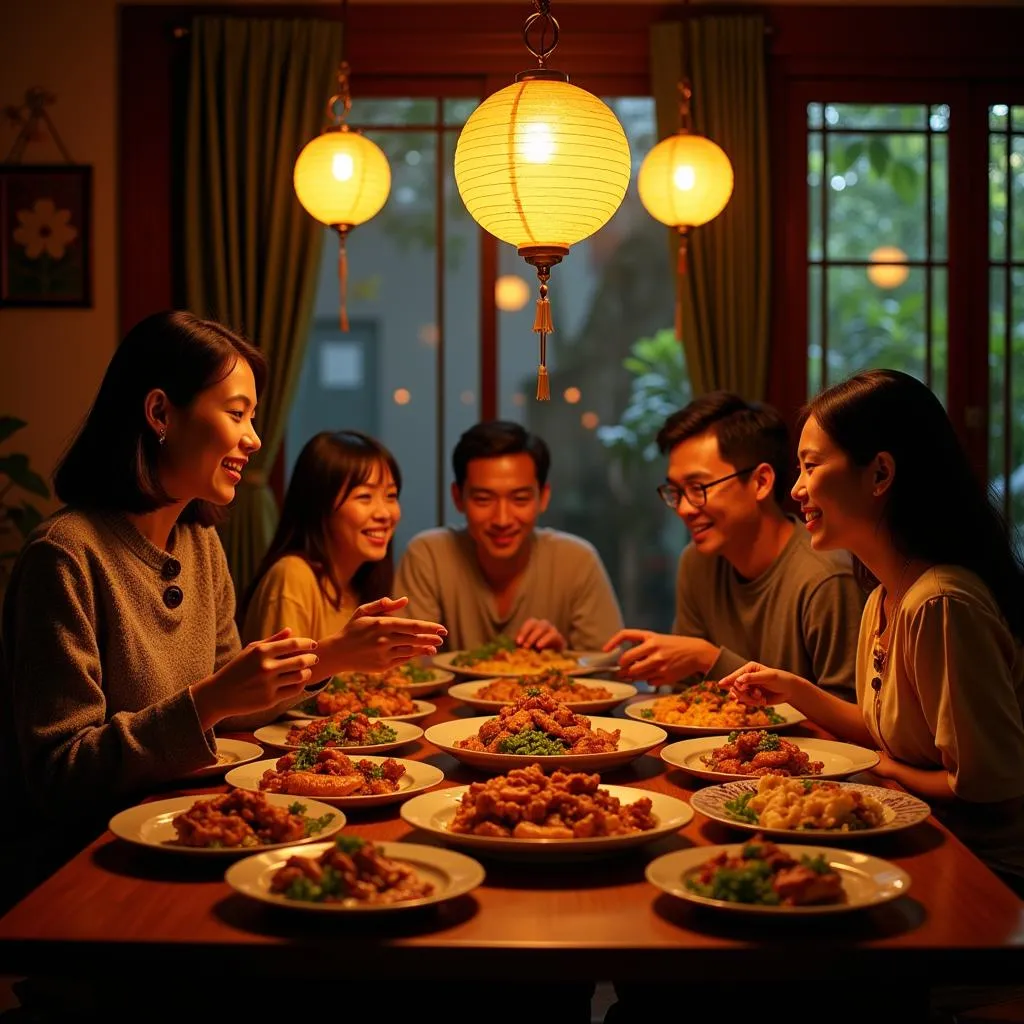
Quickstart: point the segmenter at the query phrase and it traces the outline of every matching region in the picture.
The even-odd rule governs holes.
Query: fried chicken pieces
[[[494,753],[501,752],[500,743],[509,736],[528,730],[536,730],[562,741],[566,747],[565,754],[588,754],[616,751],[621,733],[617,728],[612,732],[591,729],[589,717],[574,713],[569,707],[546,694],[523,698],[501,709],[497,717],[486,721],[476,735],[459,741],[457,745],[465,749]]]
[[[652,802],[647,796],[625,805],[600,787],[600,775],[558,769],[547,777],[537,763],[479,783],[472,783],[464,794],[448,827],[449,832],[522,839],[568,839],[620,835],[653,829],[656,821],[651,812]]]

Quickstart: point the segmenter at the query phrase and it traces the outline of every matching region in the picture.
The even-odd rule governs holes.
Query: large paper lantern
[[[294,165],[293,182],[298,200],[311,216],[335,230],[340,238],[338,264],[341,330],[348,331],[347,300],[347,236],[352,229],[374,217],[384,205],[390,192],[391,172],[387,158],[379,146],[345,123],[351,104],[348,81],[349,65],[343,59],[338,72],[339,92],[328,101],[328,111],[335,123],[303,147]]]
[[[569,83],[567,75],[543,66],[558,42],[558,24],[544,5],[527,19],[523,37],[541,67],[518,74],[514,83],[489,96],[469,117],[457,142],[454,164],[455,179],[467,211],[485,230],[517,248],[520,255],[535,268],[541,285],[533,331],[540,335],[537,399],[551,398],[546,363],[546,337],[553,331],[547,290],[551,268],[567,255],[571,246],[593,234],[611,218],[624,198],[630,175],[630,153],[625,134],[613,111],[594,95]],[[530,29],[539,22],[552,41],[548,48],[534,49],[527,40]]]
[[[730,159],[715,142],[690,130],[690,104],[692,93],[688,80],[680,83],[680,125],[677,133],[661,141],[647,155],[639,168],[637,184],[640,200],[651,216],[678,232],[676,334],[681,340],[681,297],[682,279],[687,271],[688,232],[691,228],[701,226],[719,215],[727,204],[733,192],[734,174]]]

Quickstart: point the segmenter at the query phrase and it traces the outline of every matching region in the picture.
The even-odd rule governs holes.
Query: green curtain
[[[695,395],[719,388],[736,392],[751,401],[765,398],[769,353],[770,220],[768,129],[764,49],[764,24],[762,16],[703,16],[689,19],[690,55],[684,55],[684,31],[680,21],[652,25],[651,44],[652,91],[655,98],[659,140],[678,131],[678,83],[687,70],[693,90],[691,110],[694,131],[715,141],[729,156],[735,175],[734,193],[724,211],[714,220],[689,232],[689,270],[682,284],[683,344]],[[672,262],[675,267],[677,234],[671,230]]]
[[[271,538],[278,512],[266,479],[282,441],[288,409],[301,366],[313,304],[323,236],[322,227],[299,205],[291,182],[294,162],[303,145],[319,133],[341,53],[342,25],[328,22],[199,17],[193,19],[186,147],[185,228],[186,299],[191,312],[221,321],[244,334],[264,352],[271,368],[257,417],[263,446],[242,481],[222,536],[236,587],[240,593],[250,579]]]

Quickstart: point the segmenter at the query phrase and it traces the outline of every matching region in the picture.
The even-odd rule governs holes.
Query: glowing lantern
[[[679,236],[677,269],[676,336],[681,339],[681,281],[687,270],[688,231],[713,219],[723,210],[732,195],[734,180],[732,165],[724,151],[710,139],[692,133],[690,125],[690,104],[692,93],[688,80],[679,83],[680,101],[680,126],[676,134],[661,141],[647,154],[638,172],[638,193],[642,203],[652,217],[677,231]]]
[[[884,289],[894,289],[905,283],[909,276],[909,268],[906,262],[908,255],[896,246],[879,246],[869,256],[869,265],[866,272],[869,280],[878,287]]]
[[[347,236],[352,229],[374,217],[384,205],[390,192],[391,174],[389,163],[380,147],[349,126],[344,120],[351,107],[349,88],[349,64],[343,60],[338,70],[339,92],[328,101],[328,114],[336,122],[302,149],[294,165],[293,181],[296,194],[301,204],[314,218],[335,230],[339,237],[339,257],[340,327],[348,332],[347,299]]]
[[[529,285],[523,278],[516,275],[502,275],[495,281],[495,302],[498,309],[504,312],[514,312],[524,308],[529,298]]]
[[[515,83],[494,93],[472,113],[461,132],[455,152],[454,171],[460,194],[470,215],[487,231],[517,248],[520,255],[536,268],[541,287],[533,330],[540,335],[537,399],[548,400],[551,395],[546,364],[546,337],[553,331],[548,296],[549,271],[568,253],[571,246],[593,234],[611,218],[623,200],[630,176],[630,153],[624,131],[611,109],[591,93],[570,84],[567,75],[544,67],[547,59],[558,43],[558,24],[548,11],[549,3],[542,0],[523,28],[528,50],[538,59],[539,68],[517,74]],[[542,22],[541,50],[529,45],[530,28]],[[551,46],[542,48],[547,31],[551,30]]]

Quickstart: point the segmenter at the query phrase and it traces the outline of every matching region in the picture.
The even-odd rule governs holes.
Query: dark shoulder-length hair
[[[802,414],[801,424],[812,415],[824,431],[857,465],[865,466],[880,452],[889,452],[896,465],[895,475],[883,513],[885,522],[901,554],[933,563],[959,565],[975,573],[987,584],[1016,638],[1024,642],[1024,572],[1008,528],[981,481],[975,475],[942,404],[928,387],[908,374],[889,369],[867,370],[823,391],[812,400]]]
[[[389,470],[400,493],[401,475],[397,462],[389,450],[373,437],[355,430],[321,432],[308,441],[297,458],[285,496],[277,529],[269,547],[239,606],[238,621],[243,622],[254,593],[263,577],[280,558],[290,554],[300,555],[310,564],[327,599],[336,609],[340,608],[345,581],[339,579],[329,553],[329,521],[333,513],[355,488],[367,482],[377,468]],[[394,576],[393,545],[390,541],[384,559],[362,563],[350,583],[360,604],[390,595]]]
[[[174,502],[158,478],[159,440],[145,418],[145,398],[153,389],[162,389],[177,408],[188,406],[200,393],[229,375],[240,357],[252,368],[258,397],[266,381],[266,361],[258,349],[225,326],[179,310],[152,314],[134,326],[115,350],[88,416],[53,473],[56,495],[65,505],[134,513],[149,512]],[[209,502],[195,499],[186,506],[179,521],[213,525],[223,519],[223,509]]]

